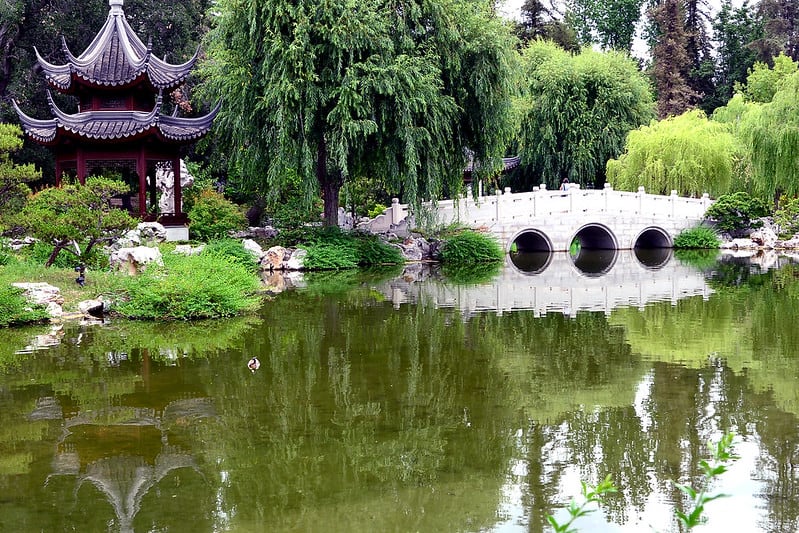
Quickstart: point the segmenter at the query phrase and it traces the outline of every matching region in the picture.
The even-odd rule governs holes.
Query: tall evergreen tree
[[[211,97],[225,100],[215,124],[234,166],[239,168],[251,187],[278,194],[287,172],[295,172],[308,199],[321,192],[324,202],[324,221],[330,225],[337,223],[340,189],[349,176],[379,176],[387,189],[400,193],[409,203],[440,196],[446,186],[458,191],[467,152],[475,157],[478,178],[497,168],[511,132],[511,104],[515,42],[506,26],[491,14],[490,4],[469,1],[433,2],[369,0],[293,1],[222,0],[217,5],[218,21],[209,41],[205,88]]]
[[[688,81],[691,63],[687,48],[688,42],[688,35],[685,28],[683,7],[680,0],[666,0],[650,10],[650,16],[658,29],[657,41],[653,50],[653,65],[652,69],[657,95],[657,108],[659,118],[678,115],[690,108],[698,99],[698,93],[691,88]]]
[[[584,45],[599,44],[605,49],[610,49],[631,52],[637,24],[641,17],[641,9],[646,0],[567,0],[567,20],[576,28],[579,38]]]
[[[799,4],[794,0],[761,0],[758,5],[757,16],[763,28],[763,36],[750,44],[757,52],[759,61],[770,63],[773,58],[783,52],[794,60],[799,60]]]
[[[717,64],[714,102],[710,107],[714,108],[725,104],[732,96],[735,85],[746,81],[748,71],[752,68],[756,59],[756,52],[749,44],[760,38],[762,34],[762,26],[756,18],[754,10],[746,0],[738,7],[734,7],[731,0],[725,0],[719,12],[713,22],[714,39],[716,43]]]

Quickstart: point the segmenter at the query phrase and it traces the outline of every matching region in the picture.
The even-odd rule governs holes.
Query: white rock
[[[284,270],[298,271],[304,269],[304,260],[307,255],[307,250],[301,249],[296,249],[291,255],[289,259],[284,262],[282,266]]]
[[[191,255],[199,255],[204,249],[206,245],[199,245],[195,247],[188,244],[180,244],[182,245],[177,245],[173,251],[173,253],[177,254],[190,256]]]
[[[124,248],[112,252],[110,259],[110,265],[126,272],[130,275],[135,275],[146,265],[150,263],[155,263],[159,265],[163,265],[163,260],[160,249],[143,246],[129,248]]]
[[[265,253],[259,244],[255,241],[251,239],[244,239],[242,242],[244,248],[248,251],[254,256],[256,260],[260,262],[264,256]]]

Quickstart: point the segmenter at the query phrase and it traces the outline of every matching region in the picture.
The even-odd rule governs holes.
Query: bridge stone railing
[[[601,190],[583,190],[575,183],[566,191],[551,191],[542,184],[531,192],[511,193],[509,188],[489,196],[481,196],[476,199],[468,191],[464,197],[457,200],[444,200],[437,202],[435,209],[436,223],[443,225],[458,223],[475,227],[485,226],[489,228],[499,225],[525,224],[535,220],[574,215],[589,217],[593,214],[632,216],[680,220],[701,220],[712,202],[706,192],[701,198],[687,198],[678,196],[675,190],[668,196],[645,193],[644,187],[639,187],[638,192],[616,191],[608,184]],[[406,224],[409,211],[408,206],[394,199],[390,208],[369,223],[368,230],[375,232],[391,231]]]

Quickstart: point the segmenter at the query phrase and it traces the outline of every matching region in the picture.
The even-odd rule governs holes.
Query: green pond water
[[[701,460],[710,458],[707,443],[732,430],[740,458],[710,488],[729,496],[707,504],[708,523],[698,531],[793,532],[799,528],[799,266],[786,257],[677,259],[670,251],[581,253],[576,259],[565,254],[515,257],[497,271],[442,272],[419,266],[399,271],[349,273],[267,279],[273,293],[256,316],[203,323],[152,324],[122,321],[0,330],[0,532],[106,531],[165,532],[523,532],[548,531],[547,514],[565,519],[564,508],[585,482],[594,484],[609,474],[620,490],[600,509],[574,524],[583,532],[679,531],[673,511],[687,508],[685,498],[671,481],[699,485]],[[261,367],[252,373],[246,363],[256,355]]]

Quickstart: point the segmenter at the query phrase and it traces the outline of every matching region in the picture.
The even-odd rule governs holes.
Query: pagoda
[[[145,45],[136,35],[127,21],[123,9],[123,0],[109,0],[110,9],[105,24],[83,53],[76,57],[70,52],[62,36],[62,48],[67,63],[60,65],[49,63],[35,50],[37,59],[50,88],[78,98],[78,113],[68,114],[57,106],[49,90],[47,96],[52,117],[44,120],[31,118],[22,111],[15,100],[13,104],[26,135],[34,141],[50,148],[54,155],[56,185],[60,186],[66,172],[84,185],[87,176],[106,168],[118,169],[137,177],[138,193],[126,198],[120,203],[144,220],[156,219],[165,226],[173,239],[188,238],[187,219],[181,208],[180,149],[208,133],[219,110],[219,104],[207,115],[193,118],[177,116],[178,106],[173,114],[162,114],[163,94],[172,92],[186,80],[198,57],[199,49],[190,60],[182,64],[172,64],[154,55],[149,44]],[[157,208],[156,169],[170,168],[174,181],[174,204],[171,212],[152,213]]]

